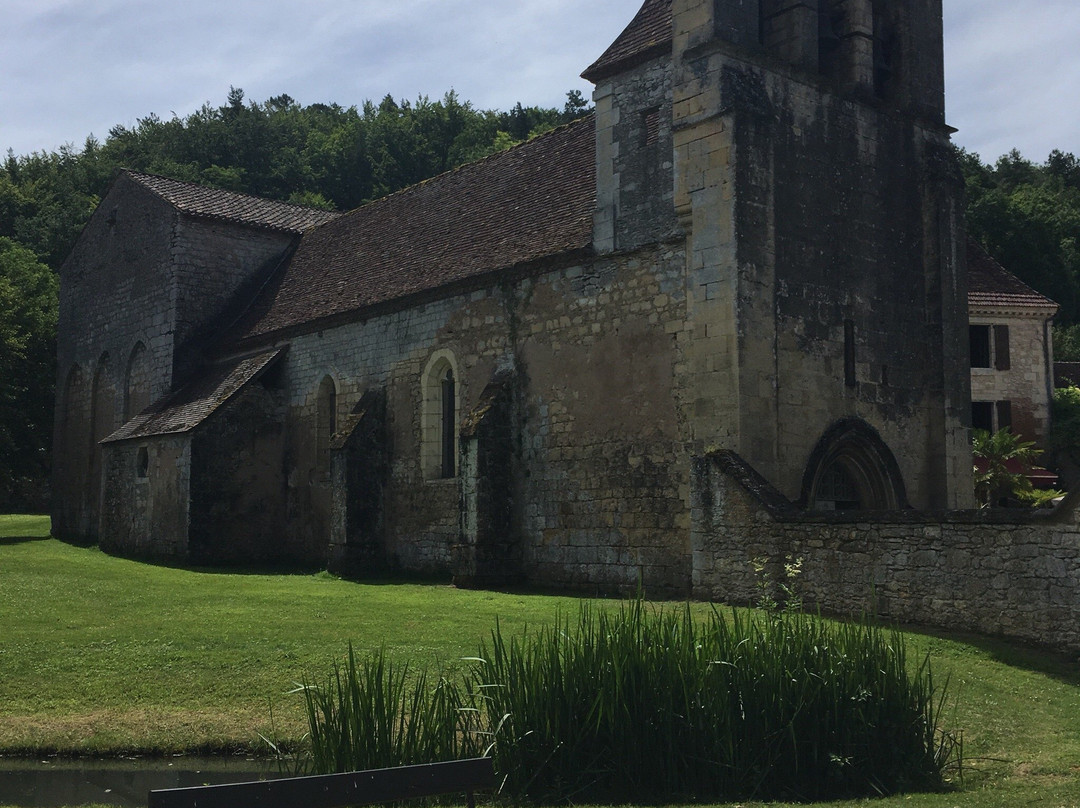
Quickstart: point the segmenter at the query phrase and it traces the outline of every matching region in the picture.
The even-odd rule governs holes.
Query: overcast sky
[[[578,77],[630,21],[642,0],[186,0],[0,0],[0,153],[12,147],[16,154],[54,150],[66,142],[80,148],[91,132],[103,141],[114,124],[130,126],[150,113],[185,116],[204,104],[223,105],[231,85],[243,89],[248,100],[260,101],[285,92],[303,104],[332,101],[348,107],[391,94],[397,98],[440,97],[451,88],[478,107],[508,109],[518,100],[527,105],[561,106],[569,89],[581,89],[588,97],[590,86]],[[944,0],[948,121],[959,130],[954,140],[990,162],[1013,147],[1040,163],[1053,148],[1080,153],[1080,0]]]

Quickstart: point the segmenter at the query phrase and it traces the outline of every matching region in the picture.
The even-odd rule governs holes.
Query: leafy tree
[[[1048,444],[1058,462],[1076,466],[1080,460],[1080,387],[1068,386],[1054,390],[1051,405],[1051,429],[1048,438]]]
[[[1058,361],[1068,361],[1075,362],[1080,361],[1080,324],[1065,326],[1054,325],[1052,332],[1054,359]]]
[[[573,120],[580,117],[588,111],[589,107],[587,100],[585,99],[580,90],[575,89],[568,92],[566,102],[563,109],[562,118],[566,121]]]
[[[1003,156],[991,167],[982,163],[978,156],[961,150],[959,154],[967,189],[967,222],[969,231],[995,259],[1029,285],[1059,303],[1061,308],[1056,322],[1063,326],[1080,323],[1080,168],[1074,155],[1054,150],[1044,164],[1038,165],[1024,158],[1015,150]]]
[[[0,511],[18,509],[41,509],[47,500],[43,482],[47,479],[52,420],[55,373],[55,342],[57,315],[57,279],[50,269],[38,261],[34,253],[6,237],[0,237],[0,388]]]
[[[1053,150],[1047,160],[1046,169],[1051,176],[1059,178],[1065,187],[1080,190],[1080,163],[1075,156],[1070,153],[1063,153],[1058,150]]]

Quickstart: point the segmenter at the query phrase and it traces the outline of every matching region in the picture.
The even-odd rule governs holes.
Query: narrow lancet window
[[[845,384],[851,388],[857,385],[856,373],[854,323],[850,319],[844,321],[844,356]]]

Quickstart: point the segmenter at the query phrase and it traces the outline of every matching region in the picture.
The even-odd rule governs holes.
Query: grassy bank
[[[406,584],[353,584],[323,574],[291,576],[190,571],[130,562],[47,539],[47,518],[4,516],[0,526],[0,752],[115,753],[119,751],[174,751],[256,746],[259,733],[297,739],[303,730],[301,699],[286,693],[303,674],[321,679],[351,641],[359,651],[384,645],[394,660],[450,665],[474,652],[499,616],[504,632],[551,622],[557,611],[577,608],[571,598],[454,590],[446,586]],[[1080,667],[1055,657],[993,641],[911,633],[911,657],[929,649],[938,681],[948,675],[957,706],[946,723],[963,731],[968,766],[963,793],[893,798],[875,805],[1080,806]]]

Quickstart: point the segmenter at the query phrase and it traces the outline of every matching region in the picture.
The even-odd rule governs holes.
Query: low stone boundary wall
[[[1056,521],[1025,513],[969,511],[938,514],[845,512],[807,514],[799,511],[732,452],[719,452],[694,461],[692,516],[693,596],[729,602],[752,602],[761,596],[760,579],[754,568],[755,561],[766,560],[766,577],[774,583],[783,579],[785,561],[802,559],[795,589],[806,605],[827,613],[849,615],[871,610],[888,619],[1002,636],[1070,651],[1080,651],[1080,529],[1074,520]]]

